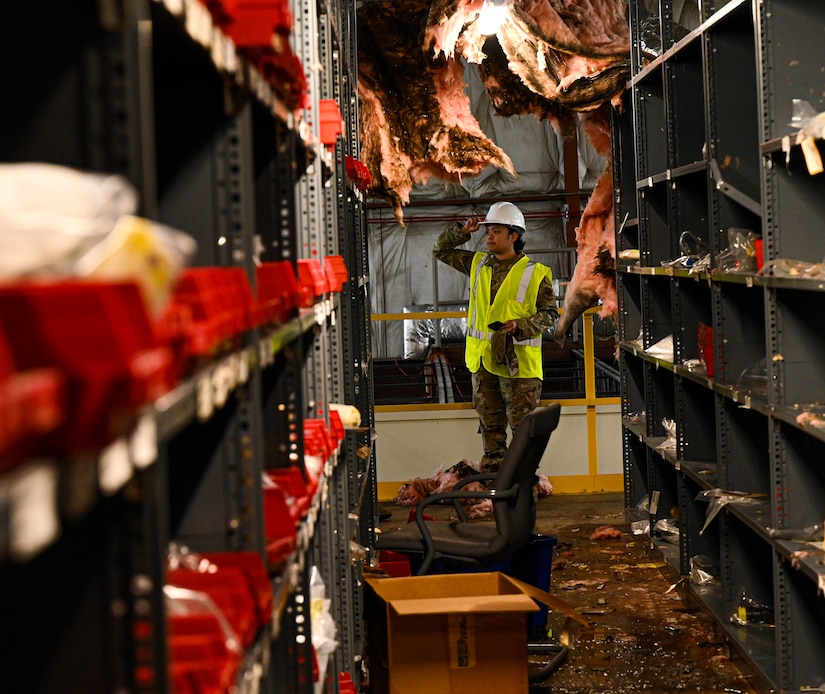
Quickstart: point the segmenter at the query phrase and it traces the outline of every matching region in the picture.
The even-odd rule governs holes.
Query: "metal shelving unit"
[[[793,99],[807,100],[817,114],[825,111],[819,42],[825,22],[825,7],[796,0],[700,0],[695,26],[678,26],[672,0],[641,0],[630,3],[633,73],[624,111],[613,116],[617,229],[624,218],[632,220],[617,238],[617,250],[639,249],[640,262],[624,261],[618,273],[625,493],[629,520],[679,519],[679,552],[675,554],[655,529],[649,539],[676,571],[689,578],[687,591],[716,618],[721,629],[767,686],[787,692],[817,688],[825,682],[825,669],[818,655],[825,640],[822,570],[816,568],[825,558],[821,535],[803,542],[804,529],[821,524],[825,482],[821,464],[824,436],[820,424],[825,378],[824,333],[817,319],[824,308],[821,279],[719,270],[719,256],[729,247],[728,229],[747,229],[761,237],[765,262],[788,259],[820,264],[825,254],[825,240],[815,231],[825,212],[822,177],[807,166],[824,150],[816,137],[801,144],[791,123]],[[667,265],[685,253],[678,242],[685,231],[701,239],[711,251],[712,270]],[[709,373],[697,370],[699,322],[713,329]],[[691,561],[701,556],[717,567],[712,584],[700,585],[691,576]],[[673,356],[650,352],[650,347],[669,335],[673,337]],[[663,420],[675,421],[675,448],[659,447],[666,433]],[[708,495],[727,494],[719,514],[710,519]]]
[[[0,622],[4,682],[13,691],[160,694],[171,692],[163,589],[170,542],[195,551],[255,551],[266,557],[261,477],[265,470],[303,463],[303,419],[329,417],[329,403],[355,404],[364,419],[331,457],[300,529],[296,549],[283,566],[270,567],[275,606],[272,618],[246,653],[238,680],[239,692],[313,692],[309,590],[310,567],[321,568],[341,644],[331,658],[322,691],[337,692],[339,671],[361,680],[362,625],[359,562],[352,560],[351,541],[369,545],[376,521],[369,307],[364,201],[346,177],[345,157],[359,157],[355,92],[355,5],[349,1],[293,3],[295,51],[305,67],[311,102],[300,118],[284,106],[270,85],[210,20],[206,6],[192,0],[123,0],[119,2],[37,0],[5,18],[6,45],[21,62],[8,86],[9,107],[1,109],[0,162],[44,161],[85,170],[123,174],[140,192],[140,214],[188,233],[199,242],[194,265],[242,266],[254,284],[256,262],[343,255],[350,275],[341,293],[301,311],[281,328],[249,330],[235,350],[199,367],[174,389],[141,412],[130,432],[100,452],[66,460],[31,461],[0,475]],[[332,147],[318,144],[318,99],[335,99],[347,129]]]

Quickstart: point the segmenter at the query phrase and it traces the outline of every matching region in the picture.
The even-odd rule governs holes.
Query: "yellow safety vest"
[[[494,332],[487,327],[492,323],[529,317],[536,313],[536,305],[540,283],[544,277],[553,278],[549,267],[531,261],[525,255],[513,265],[498,291],[491,306],[490,289],[493,269],[484,262],[488,254],[480,251],[474,255],[470,276],[470,296],[467,323],[467,333],[465,353],[465,364],[471,372],[476,372],[482,363],[488,372],[505,377],[512,377],[506,364],[495,364],[492,355],[491,338]],[[518,378],[543,378],[541,345],[543,338],[539,335],[525,340],[514,340],[515,353],[518,359]]]

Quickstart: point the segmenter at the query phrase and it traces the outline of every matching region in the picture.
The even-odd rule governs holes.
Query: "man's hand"
[[[461,229],[462,233],[466,236],[469,236],[480,228],[480,219],[476,217],[470,217],[464,224]]]

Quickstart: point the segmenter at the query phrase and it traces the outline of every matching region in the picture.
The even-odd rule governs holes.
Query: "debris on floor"
[[[643,691],[665,694],[690,691],[704,693],[752,694],[759,688],[739,666],[739,662],[709,616],[689,603],[683,586],[662,560],[648,552],[641,536],[634,536],[624,522],[623,494],[590,494],[586,495],[554,495],[538,499],[536,532],[558,538],[553,554],[550,591],[574,607],[587,621],[589,626],[572,629],[563,616],[550,611],[545,641],[558,641],[563,632],[570,639],[567,659],[544,681],[530,684],[530,694],[620,694]],[[405,522],[409,509],[393,505],[382,507],[394,511],[387,528]],[[551,656],[530,655],[531,668],[541,668]],[[427,511],[447,514],[449,509],[430,506]],[[476,522],[494,522],[489,517]]]

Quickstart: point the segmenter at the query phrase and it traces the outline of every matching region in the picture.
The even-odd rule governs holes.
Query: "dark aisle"
[[[532,685],[530,692],[554,694],[616,694],[634,692],[666,692],[741,693],[758,691],[758,685],[741,671],[710,617],[686,604],[681,586],[669,590],[678,579],[659,559],[648,555],[642,541],[633,535],[624,520],[623,494],[553,495],[539,500],[536,531],[558,539],[554,549],[550,592],[571,604],[590,624],[573,632],[568,659],[543,683]],[[382,510],[392,512],[392,517],[380,525],[385,533],[406,522],[410,508],[384,504]],[[558,638],[564,618],[551,610],[548,622],[554,640]],[[614,538],[590,539],[595,530],[608,525],[620,533]],[[449,517],[449,508],[439,508],[432,515]]]

